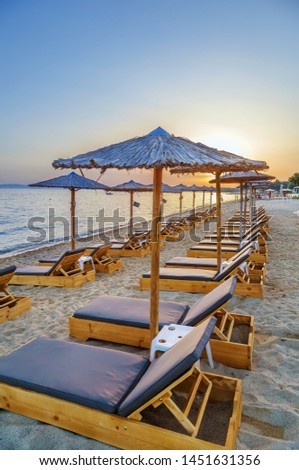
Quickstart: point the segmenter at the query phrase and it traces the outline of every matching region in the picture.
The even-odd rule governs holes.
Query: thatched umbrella
[[[200,191],[203,193],[202,206],[204,210],[206,204],[205,199],[205,193],[208,192],[210,193],[210,210],[212,206],[212,195],[216,190],[217,189],[211,186],[198,186],[194,185],[189,188],[194,188],[193,199],[193,211],[195,208],[195,193],[196,191]]]
[[[137,192],[152,192],[153,190],[152,186],[150,185],[145,185],[131,180],[129,181],[110,188],[109,189],[110,191],[123,192],[128,192],[130,195],[130,214],[129,229],[129,233],[132,234],[133,232],[133,217],[134,197],[134,193]]]
[[[183,196],[183,191],[188,191],[188,186],[181,184],[177,184],[179,185],[172,186],[165,184],[163,184],[162,187],[162,192],[165,193],[178,193],[179,195],[179,203],[180,201],[179,211],[180,217],[182,216],[182,212]]]
[[[72,172],[67,175],[62,176],[36,183],[31,184],[28,186],[36,187],[59,188],[65,188],[71,190],[71,206],[70,204],[71,212],[71,250],[75,249],[75,205],[76,207],[75,198],[75,194],[77,190],[84,189],[94,189],[106,190],[109,188],[102,184],[96,182],[92,180],[79,175],[74,172]]]
[[[73,158],[55,160],[52,165],[56,168],[100,168],[104,171],[109,168],[126,169],[142,168],[153,170],[153,200],[152,223],[151,280],[150,309],[151,339],[155,337],[158,331],[159,290],[160,232],[159,228],[161,216],[160,206],[162,189],[162,177],[163,169],[176,168],[178,172],[182,169],[189,169],[205,173],[217,173],[217,187],[220,188],[219,178],[222,171],[247,170],[253,168],[266,168],[265,162],[257,162],[239,157],[223,156],[216,150],[201,144],[201,146],[185,138],[173,136],[161,128],[157,129],[142,137],[135,138],[77,156]]]
[[[244,219],[246,219],[246,215],[247,209],[246,210],[247,198],[247,184],[250,184],[250,220],[251,222],[252,199],[252,182],[255,182],[275,179],[275,177],[264,173],[260,173],[256,171],[249,171],[245,172],[232,172],[221,176],[220,180],[222,184],[240,183],[240,225],[239,230],[240,236],[240,240],[242,239],[243,231],[243,210],[244,212]],[[245,188],[244,207],[243,209],[243,188],[245,184]],[[214,183],[216,181],[211,179],[210,183]],[[223,152],[224,154],[227,152]]]

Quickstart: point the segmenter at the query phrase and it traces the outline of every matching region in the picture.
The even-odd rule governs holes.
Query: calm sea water
[[[70,231],[69,227],[70,211],[70,190],[39,188],[0,188],[0,258],[44,246],[50,243],[54,244],[69,239]],[[117,223],[118,214],[123,218],[120,225],[126,225],[129,219],[130,211],[129,193],[114,193],[108,196],[104,191],[84,190],[76,191],[76,200],[77,232],[79,236],[85,236],[113,226]],[[134,200],[140,207],[134,207],[134,217],[150,220],[151,215],[152,193],[135,193]],[[165,194],[164,198],[168,201],[164,204],[164,216],[179,212],[179,194]],[[183,211],[192,210],[193,193],[183,193]],[[235,194],[223,193],[223,201],[235,200]],[[202,193],[196,193],[196,206],[202,205]],[[211,195],[205,194],[206,204],[209,205]],[[212,201],[215,202],[215,194]]]

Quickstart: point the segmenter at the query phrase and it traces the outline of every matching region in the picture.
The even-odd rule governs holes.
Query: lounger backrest
[[[112,244],[103,244],[105,245],[100,245],[92,247],[86,247],[84,251],[84,254],[92,257],[101,258],[101,256],[102,256],[107,253],[108,249],[111,248]]]
[[[218,282],[222,281],[225,277],[231,273],[239,266],[245,261],[248,259],[253,250],[253,248],[251,247],[240,253],[239,251],[238,255],[233,262],[228,264],[220,273],[217,273],[213,280],[214,281]]]
[[[254,228],[247,232],[243,238],[245,240],[251,240],[255,238],[260,235],[260,227],[258,226]]]
[[[153,361],[138,383],[122,403],[118,409],[118,414],[122,416],[127,416],[154,397],[190,369],[193,365],[200,357],[211,335],[217,320],[213,317],[207,321],[207,325],[203,334],[200,326],[195,328],[179,342],[157,359]]]
[[[6,268],[0,269],[0,288],[6,287],[13,276],[16,269],[17,269],[16,266],[13,265]]]
[[[53,274],[61,267],[67,271],[70,268],[74,265],[83,254],[84,252],[84,248],[80,248],[80,249],[66,251],[55,263],[51,268],[48,273],[48,275]]]
[[[143,241],[146,241],[149,232],[142,232],[144,233],[140,233],[132,235],[124,244],[122,248],[123,249],[124,249],[129,246],[133,244],[132,243],[137,245]]]
[[[253,241],[249,240],[239,249],[239,251],[227,261],[231,262],[229,263],[233,262],[242,254],[249,248],[252,248],[252,252],[255,249]]]
[[[180,319],[179,323],[188,326],[195,326],[209,316],[210,316],[232,298],[235,290],[237,279],[236,275],[231,277],[223,283],[222,283],[210,292],[205,295],[196,302],[190,308],[184,316],[183,319]]]

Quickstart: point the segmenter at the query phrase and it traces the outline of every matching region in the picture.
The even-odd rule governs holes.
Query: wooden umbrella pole
[[[133,197],[133,191],[130,191],[130,213],[129,230],[129,234],[132,235],[133,233],[133,202],[134,204]]]
[[[195,207],[196,193],[197,192],[193,191],[193,213],[195,213]]]
[[[245,226],[245,230],[246,232],[247,216],[247,185],[245,182],[245,186],[244,203],[244,218],[245,222],[244,223],[244,227],[242,227],[242,236],[244,231],[243,229]]]
[[[202,206],[203,204],[203,210],[205,207],[205,191],[203,191],[203,201]]]
[[[182,217],[182,213],[183,199],[183,195],[181,191],[180,196],[180,217]]]
[[[75,189],[73,188],[71,188],[71,249],[74,250],[75,248],[75,205],[76,207],[75,198]]]
[[[240,242],[242,241],[243,228],[243,183],[244,182],[240,181],[240,216],[240,226],[239,228]]]
[[[220,177],[220,172],[216,172],[216,194],[217,216],[217,269],[219,273],[221,265],[222,260],[221,249],[221,238],[222,232],[221,228],[222,224],[221,217],[221,198]]]
[[[249,221],[251,227],[253,215],[253,195],[252,188],[252,184],[250,181],[250,184],[249,189],[250,187],[249,194],[249,216],[250,218]]]
[[[152,240],[151,249],[151,279],[150,302],[150,339],[153,340],[158,333],[159,309],[159,274],[160,252],[159,234],[160,236],[161,202],[162,178],[162,169],[160,168],[154,170],[153,193],[152,227],[152,232],[151,236]]]
[[[213,194],[211,190],[210,195],[210,211],[212,208],[212,194]]]

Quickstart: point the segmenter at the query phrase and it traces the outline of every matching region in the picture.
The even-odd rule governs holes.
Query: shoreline
[[[70,249],[70,240],[62,240],[55,242],[49,242],[44,245],[37,247],[32,247],[23,251],[17,252],[13,252],[10,254],[0,254],[0,266],[3,262],[5,264],[9,259],[16,258],[24,256],[26,257],[36,253],[38,254],[42,254],[46,251],[54,249],[58,247],[65,247],[65,251]],[[79,247],[87,242],[91,239],[91,243],[95,243],[95,239],[98,238],[100,242],[100,236],[104,234],[103,238],[117,230],[117,234],[118,233],[126,232],[124,234],[125,236],[129,227],[129,223],[119,227],[115,226],[111,228],[107,229],[103,228],[102,230],[96,231],[91,234],[76,237],[76,247]],[[179,217],[179,212],[175,212],[171,214],[164,217],[166,221],[171,218],[175,217]],[[182,217],[189,215],[192,211],[192,209],[182,211]],[[203,206],[196,207],[196,211],[204,210]],[[221,204],[231,204],[233,201],[226,201]],[[138,223],[135,225],[136,230],[143,228],[140,226],[139,228]],[[150,220],[145,221],[149,228],[150,224]]]
[[[268,243],[269,257],[265,282],[265,296],[263,300],[234,296],[230,302],[228,311],[255,315],[255,338],[253,360],[253,371],[234,369],[216,362],[213,372],[242,379],[243,395],[242,417],[237,444],[237,450],[268,449],[278,450],[299,448],[297,433],[299,422],[298,406],[299,392],[294,372],[298,370],[299,337],[296,333],[298,329],[299,281],[299,253],[295,249],[298,239],[299,217],[293,213],[299,211],[299,200],[282,203],[263,200],[257,203],[264,206],[270,217],[270,233],[272,240]],[[139,276],[150,269],[150,255],[145,258],[123,258],[124,269],[109,275],[97,275],[96,281],[88,283],[77,289],[31,286],[9,286],[12,293],[18,295],[30,295],[32,302],[32,309],[13,320],[0,324],[0,356],[5,356],[29,341],[39,336],[74,341],[68,334],[68,319],[76,309],[85,305],[99,295],[106,294],[149,299],[149,292],[139,290]],[[112,449],[111,446],[2,410],[0,424],[0,449],[67,449],[71,450],[98,449]],[[167,242],[161,253],[161,267],[171,256],[183,256],[192,244],[187,231],[181,242]],[[160,291],[160,299],[175,301],[191,305],[202,295],[186,293]],[[85,344],[101,347],[112,348],[144,355],[147,351],[127,346],[91,340]],[[31,252],[10,258],[9,263],[14,260],[18,265],[36,263],[40,252]],[[240,207],[237,203],[223,204],[223,221]],[[52,255],[61,253],[61,246],[42,249]],[[202,359],[202,370],[210,371],[207,361]]]

